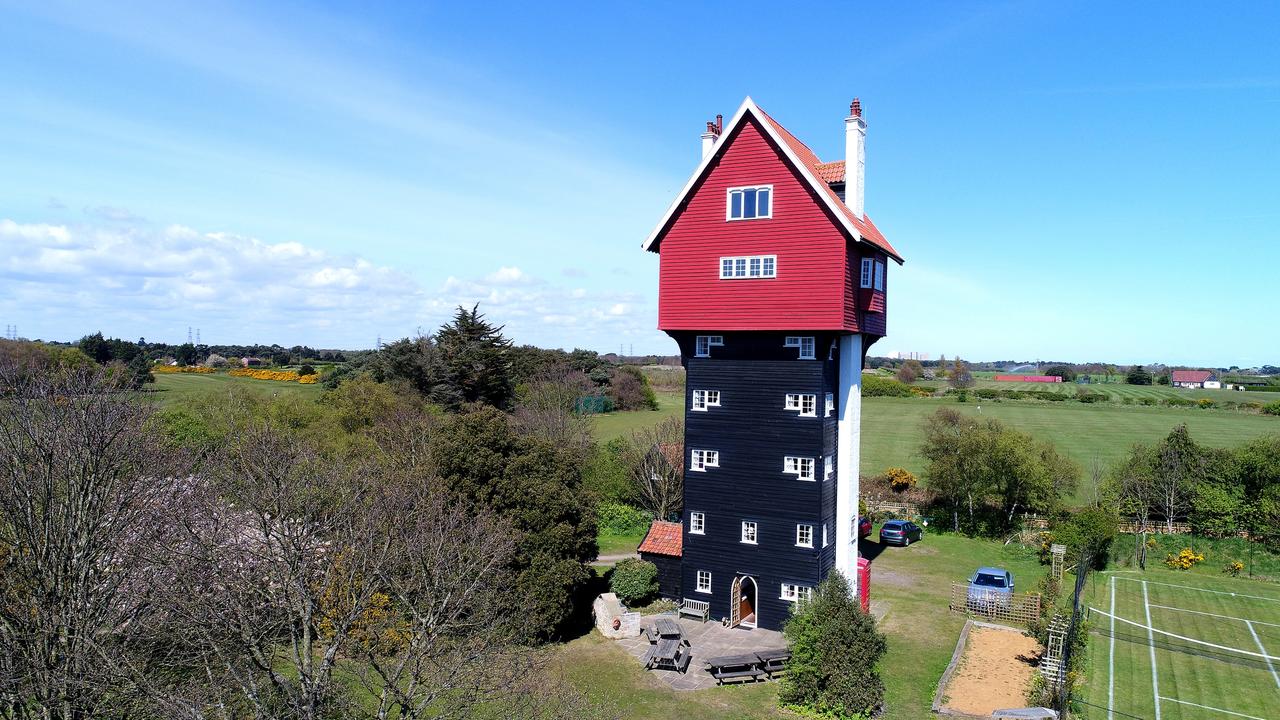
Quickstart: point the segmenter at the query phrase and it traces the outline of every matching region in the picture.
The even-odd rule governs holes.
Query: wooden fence
[[[913,503],[908,503],[888,501],[884,501],[877,498],[865,498],[865,502],[868,512],[873,513],[882,513],[886,512],[891,513],[900,518],[909,518],[918,517],[920,514],[919,508]]]
[[[968,584],[953,584],[951,588],[949,609],[953,611],[971,616],[1026,625],[1039,617],[1042,597],[1037,593],[1007,594],[992,590],[974,590],[971,595]]]

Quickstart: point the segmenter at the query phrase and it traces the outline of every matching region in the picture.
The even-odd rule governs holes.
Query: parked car
[[[1009,606],[1015,589],[1014,578],[1006,569],[994,567],[980,567],[969,578],[967,597],[967,605],[970,610],[978,612],[990,612],[994,609]]]
[[[872,532],[872,523],[869,517],[865,516],[861,516],[859,519],[858,532],[859,539],[868,537]]]
[[[912,522],[904,520],[889,520],[884,523],[880,531],[880,543],[885,544],[895,544],[906,546],[913,542],[921,540],[923,531],[921,527]]]

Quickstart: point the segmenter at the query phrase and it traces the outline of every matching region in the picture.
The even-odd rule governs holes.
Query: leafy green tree
[[[441,327],[434,337],[444,372],[447,391],[432,399],[454,409],[465,403],[482,403],[505,410],[510,408],[514,397],[514,386],[511,361],[511,342],[501,334],[502,327],[488,323],[475,305],[470,311],[459,307],[452,321]]]
[[[111,351],[109,343],[105,339],[100,331],[92,335],[86,335],[77,343],[80,350],[99,364],[104,364],[108,362],[112,359]]]
[[[1061,378],[1065,382],[1073,382],[1076,378],[1076,372],[1070,366],[1059,364],[1045,369],[1042,374],[1048,376],[1056,376]]]
[[[877,669],[887,649],[886,638],[877,630],[874,618],[862,611],[842,573],[832,572],[817,588],[812,599],[797,603],[783,631],[791,646],[792,656],[779,690],[779,702],[800,710],[802,714],[832,718],[873,717],[883,705],[884,686]]]
[[[1126,383],[1132,385],[1152,385],[1152,375],[1141,365],[1136,365],[1131,368],[1126,376]]]
[[[529,624],[544,636],[553,636],[571,616],[574,608],[569,601],[590,577],[589,562],[596,556],[596,522],[589,494],[583,491],[575,452],[536,436],[516,433],[508,417],[492,407],[474,406],[470,411],[450,417],[437,432],[432,449],[438,472],[445,485],[468,500],[484,505],[511,522],[520,535],[514,572],[525,604],[520,610]]]
[[[129,385],[135,388],[139,388],[146,384],[155,382],[154,376],[150,372],[152,364],[143,354],[139,353],[132,358],[125,366]]]
[[[1084,556],[1092,559],[1094,568],[1101,569],[1105,567],[1111,544],[1118,534],[1119,516],[1114,506],[1097,506],[1086,508],[1069,516],[1066,520],[1055,525],[1052,532],[1053,540],[1066,546],[1068,558],[1076,559]]]

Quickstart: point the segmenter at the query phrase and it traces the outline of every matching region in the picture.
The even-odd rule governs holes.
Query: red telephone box
[[[870,561],[865,558],[859,557],[857,560],[858,591],[860,604],[864,613],[869,612],[870,569]]]

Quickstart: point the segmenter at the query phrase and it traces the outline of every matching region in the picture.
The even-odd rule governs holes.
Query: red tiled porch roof
[[[638,552],[675,557],[682,557],[682,532],[683,528],[681,523],[662,521],[654,521],[641,544],[639,545]]]

